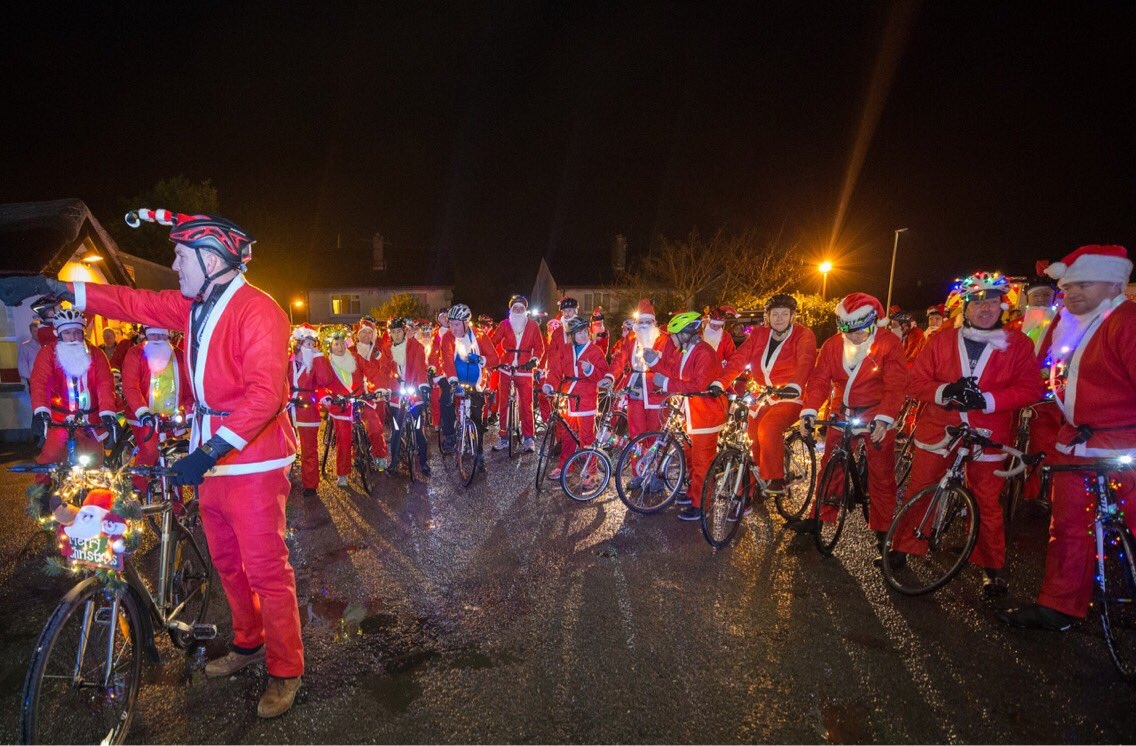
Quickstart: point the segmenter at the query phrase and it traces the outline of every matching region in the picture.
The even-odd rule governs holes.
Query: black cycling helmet
[[[892,321],[898,324],[909,323],[914,323],[914,318],[911,313],[904,311],[900,311],[892,316]]]
[[[579,305],[578,300],[574,298],[570,297],[565,297],[559,301],[559,308],[562,310],[570,308],[578,309]]]
[[[565,326],[565,330],[570,337],[579,331],[588,329],[590,325],[589,321],[586,320],[579,316],[577,316],[568,320]]]
[[[798,312],[798,302],[794,297],[788,294],[780,293],[772,295],[766,302],[765,307],[766,312],[770,311],[776,308],[784,308],[789,310],[793,313]]]
[[[390,320],[387,328],[391,330],[397,329],[401,329],[405,330],[407,326],[407,319],[402,317],[395,317]]]

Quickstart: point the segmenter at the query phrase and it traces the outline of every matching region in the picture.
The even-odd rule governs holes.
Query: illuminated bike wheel
[[[659,512],[673,502],[681,488],[686,470],[685,457],[681,445],[667,433],[660,431],[648,431],[634,438],[621,453],[616,465],[616,486],[619,497],[630,510],[644,514]]]
[[[906,595],[921,595],[933,592],[944,586],[960,572],[965,565],[977,540],[979,529],[979,514],[975,499],[968,490],[952,485],[943,487],[932,485],[921,490],[898,508],[884,540],[884,557],[897,548],[896,543],[913,538],[925,545],[926,554],[908,553],[903,567],[892,567],[892,563],[885,561],[882,566],[885,581],[895,590]]]
[[[811,504],[816,482],[816,462],[815,447],[811,440],[804,438],[798,431],[794,431],[785,438],[784,458],[785,462],[785,489],[779,494],[775,494],[775,506],[780,515],[789,521],[800,519]]]
[[[1132,554],[1134,549],[1132,535],[1125,529],[1118,526],[1109,526],[1102,529],[1101,545],[1098,551],[1097,603],[1100,609],[1104,635],[1110,655],[1117,669],[1125,679],[1136,680],[1136,562]]]
[[[576,451],[568,460],[562,470],[560,481],[563,491],[572,499],[579,502],[590,501],[604,492],[611,480],[612,466],[609,458],[604,452],[594,448],[588,448]]]
[[[702,511],[701,526],[706,541],[716,550],[727,546],[734,537],[742,521],[745,502],[750,489],[750,477],[746,459],[741,452],[735,449],[728,449],[718,453],[709,467],[703,485],[701,500]]]

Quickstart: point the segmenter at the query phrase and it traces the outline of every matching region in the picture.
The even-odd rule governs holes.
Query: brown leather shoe
[[[296,695],[301,685],[301,677],[287,678],[281,678],[270,676],[266,689],[259,702],[257,712],[258,717],[267,719],[277,717],[287,712],[292,706]]]
[[[231,651],[224,656],[208,662],[205,668],[205,674],[207,678],[215,678],[229,676],[251,665],[265,660],[265,649],[262,645],[257,651],[247,654]]]

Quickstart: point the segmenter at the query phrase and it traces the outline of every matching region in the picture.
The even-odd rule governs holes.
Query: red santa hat
[[[377,332],[377,324],[374,319],[365,316],[356,324],[356,331],[357,331],[367,328]]]
[[[937,304],[928,307],[926,311],[927,316],[936,315],[945,316],[945,306],[942,304]]]
[[[656,317],[655,308],[649,299],[644,298],[639,301],[635,314],[636,318],[641,319],[645,317],[650,317],[653,321]]]
[[[883,315],[883,307],[879,300],[872,296],[865,293],[852,293],[841,300],[837,306],[835,312],[838,319],[843,327],[850,331],[866,328],[872,324]]]
[[[83,502],[83,507],[93,506],[109,512],[113,505],[113,495],[110,490],[102,488],[96,488],[90,490]]]
[[[318,330],[309,324],[305,323],[298,326],[293,332],[292,337],[297,341],[302,341],[306,339],[317,340],[318,342]]]
[[[1127,283],[1133,269],[1133,262],[1129,260],[1125,247],[1117,245],[1085,245],[1065,256],[1061,261],[1050,264],[1044,269],[1047,275],[1057,280],[1059,287],[1076,282],[1100,282]]]

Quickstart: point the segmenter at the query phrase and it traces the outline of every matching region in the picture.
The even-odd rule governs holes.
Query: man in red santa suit
[[[332,375],[329,365],[315,366],[317,358],[323,361],[324,357],[318,346],[319,338],[318,331],[309,324],[302,324],[293,331],[294,351],[290,361],[290,372],[292,421],[300,440],[301,480],[305,496],[315,496],[320,481],[319,460],[319,429],[321,422],[319,403],[322,396],[322,389],[328,385],[327,379]]]
[[[609,362],[613,362],[620,356],[621,352],[627,344],[633,343],[634,337],[633,329],[635,324],[633,319],[627,319],[622,322],[619,338],[615,340],[610,349]]]
[[[327,384],[327,393],[333,396],[356,396],[376,390],[389,388],[389,373],[385,363],[386,357],[365,359],[350,348],[350,335],[346,327],[332,329],[327,335],[327,360],[334,376]],[[387,453],[382,419],[373,401],[356,405],[328,404],[329,417],[335,427],[337,486],[346,487],[354,458],[352,427],[354,406],[362,406],[361,416],[370,441],[371,454],[379,471],[385,470]]]
[[[591,340],[595,346],[599,348],[604,355],[606,360],[608,355],[610,342],[609,335],[604,322],[605,317],[602,306],[596,306],[592,312],[589,331]]]
[[[408,405],[411,409],[417,443],[420,473],[431,477],[431,470],[428,464],[428,454],[421,413],[422,397],[429,395],[429,389],[425,350],[419,341],[408,333],[407,319],[395,318],[390,321],[388,327],[391,343],[390,349],[392,384],[392,404],[397,405],[404,396],[409,398]],[[387,475],[395,477],[399,466],[399,454],[402,442],[396,429],[392,434],[391,453],[391,465]],[[401,427],[401,422],[395,421],[395,427]]]
[[[656,325],[655,309],[649,299],[641,299],[635,312],[633,337],[629,338],[613,358],[608,373],[599,384],[600,388],[610,388],[617,383],[628,388],[628,420],[629,438],[636,438],[640,433],[660,429],[664,396],[653,386],[650,375],[651,365],[661,357],[661,351],[666,350],[667,336]]]
[[[507,428],[510,388],[516,385],[524,452],[535,452],[534,434],[533,395],[533,373],[545,351],[545,343],[538,323],[528,316],[528,299],[522,295],[513,295],[509,302],[509,315],[496,327],[489,339],[496,346],[502,362],[519,370],[499,369],[497,404],[498,408],[499,438],[493,450],[503,450],[509,447]]]
[[[901,338],[904,357],[908,361],[909,365],[913,363],[926,343],[925,335],[916,323],[914,317],[909,313],[900,310],[892,319],[892,328]]]
[[[233,651],[205,666],[208,677],[226,677],[265,658],[270,680],[256,710],[261,717],[274,717],[288,711],[300,686],[304,661],[294,577],[285,542],[285,504],[289,489],[288,469],[295,456],[295,436],[286,412],[289,325],[287,315],[271,297],[248,284],[242,274],[251,255],[252,238],[232,222],[210,215],[185,215],[145,209],[126,215],[132,227],[149,220],[171,226],[170,238],[175,244],[174,270],[179,274],[180,291],[157,292],[78,282],[68,285],[41,277],[0,279],[0,298],[10,303],[13,299],[52,292],[70,296],[79,310],[154,326],[187,331],[187,357],[195,403],[190,453],[173,465],[178,485],[200,485],[199,506],[211,556],[224,588],[232,615]]]
[[[721,374],[721,362],[717,352],[701,338],[702,316],[697,312],[682,312],[674,315],[668,324],[667,331],[672,344],[666,345],[659,360],[651,362],[652,382],[663,397],[672,393],[697,393],[706,392],[711,383]],[[697,521],[701,519],[703,482],[716,453],[718,434],[724,427],[726,416],[725,401],[718,397],[690,397],[682,399],[686,423],[686,431],[692,443],[686,451],[690,482],[688,493],[677,495],[676,505],[683,506],[677,517],[684,521]],[[646,358],[650,359],[654,350],[647,350]]]
[[[63,462],[67,457],[67,430],[60,428],[48,428],[48,422],[62,423],[70,418],[92,426],[100,422],[110,437],[110,446],[119,436],[119,425],[116,417],[114,381],[107,357],[84,341],[86,319],[80,311],[71,309],[57,311],[52,321],[57,339],[56,344],[42,346],[37,354],[30,377],[30,395],[33,412],[31,428],[34,436],[43,440],[43,446],[35,462],[42,464]],[[88,430],[75,430],[78,454],[89,456],[94,464],[102,464],[103,448],[101,441],[108,435],[92,436]],[[50,476],[40,474],[36,482],[50,484]]]
[[[828,399],[828,410],[832,418],[859,420],[867,425],[853,429],[859,437],[867,437],[872,441],[866,450],[870,499],[869,526],[876,533],[878,546],[882,548],[882,538],[891,524],[896,506],[896,486],[894,447],[896,419],[904,400],[908,371],[898,336],[877,329],[876,324],[884,309],[877,299],[864,293],[854,293],[842,299],[836,309],[838,332],[823,343],[805,390],[801,429],[805,435],[811,431],[820,406]],[[815,507],[813,516],[788,523],[790,529],[813,533],[819,528]],[[838,445],[841,435],[837,428],[829,428],[826,436],[825,459]],[[818,520],[831,520],[823,512]]]
[[[567,415],[583,449],[591,446],[595,439],[595,418],[597,411],[597,384],[608,371],[607,361],[599,347],[590,340],[590,323],[577,316],[568,320],[565,327],[572,340],[572,345],[560,349],[558,356],[550,362],[548,377],[541,389],[546,396],[558,390],[578,398],[568,400]],[[569,427],[566,420],[560,424],[561,451],[559,466],[548,473],[549,479],[559,479],[564,466],[577,449],[576,441],[564,430]],[[586,480],[595,475],[585,475]]]
[[[188,428],[188,414],[194,402],[183,353],[172,346],[168,329],[147,326],[144,335],[145,342],[141,345],[133,345],[125,355],[122,368],[122,387],[129,423],[133,429],[136,448],[135,463],[150,467],[158,461],[158,445],[165,438],[158,425],[180,416]],[[147,485],[147,478],[135,476],[133,481],[136,489],[143,492]]]
[[[723,364],[736,352],[736,345],[726,326],[737,315],[733,308],[726,306],[718,306],[709,310],[701,338],[715,350]]]
[[[443,387],[447,386],[441,358],[442,338],[449,333],[448,324],[448,308],[443,308],[437,313],[436,318],[437,327],[433,335],[427,354],[428,373],[432,376],[431,407],[431,425],[437,429],[440,425],[440,404]]]
[[[364,315],[355,327],[356,342],[353,350],[364,363],[365,385],[366,391],[372,392],[379,388],[389,388],[391,363],[389,358],[390,350],[390,337],[387,333],[380,334],[378,323],[371,315]],[[371,403],[370,407],[380,424],[387,421],[387,402],[379,400]],[[382,458],[386,459],[387,451],[380,448]]]
[[[711,385],[711,389],[720,392],[731,387],[736,378],[748,376],[760,384],[786,390],[781,396],[750,412],[747,429],[752,443],[752,455],[761,476],[767,483],[767,494],[784,493],[784,433],[799,417],[802,406],[802,393],[816,362],[817,344],[815,336],[809,328],[795,324],[798,305],[796,299],[786,294],[776,294],[768,300],[765,307],[768,325],[755,328],[749,337],[727,361],[724,370]]]
[[[1065,294],[1064,305],[1043,339],[1042,349],[1052,358],[1049,381],[1063,415],[1053,462],[1060,464],[1077,464],[1095,460],[1136,456],[1136,305],[1124,295],[1133,267],[1124,246],[1085,245],[1045,269]],[[1037,602],[1001,615],[1002,621],[1022,628],[1064,631],[1086,615],[1092,598],[1093,578],[1097,568],[1093,524],[1097,499],[1084,487],[1088,472],[1054,472],[1052,511],[1045,572]],[[1119,506],[1128,529],[1136,532],[1136,475],[1130,468],[1113,472]]]
[[[961,289],[964,323],[961,328],[944,330],[935,335],[916,361],[911,373],[908,393],[925,404],[913,434],[915,447],[908,488],[910,495],[941,480],[955,454],[944,447],[951,439],[946,429],[964,422],[976,428],[988,429],[994,442],[1010,443],[1017,409],[1039,401],[1043,393],[1031,342],[1022,333],[1001,328],[1002,304],[1010,289],[1007,279],[998,273],[978,272],[962,280]],[[1006,457],[1003,452],[981,453],[966,466],[966,481],[977,502],[979,511],[979,536],[969,561],[982,568],[984,593],[989,596],[1004,595],[1009,587],[1001,572],[1004,563],[1005,539],[1002,510],[999,498],[1005,479],[996,474]],[[926,542],[914,536],[924,509],[908,510],[896,533],[889,561],[894,565],[905,562],[904,554],[926,554]]]
[[[926,341],[929,338],[943,328],[943,324],[945,308],[942,304],[938,304],[929,307],[926,312],[927,322],[927,327],[923,334]]]
[[[554,359],[558,358],[565,348],[571,344],[566,332],[565,326],[569,320],[578,316],[579,305],[577,299],[566,296],[559,301],[560,316],[556,318],[549,320],[546,325],[548,340],[545,348],[545,352],[539,363],[538,367],[546,376]],[[546,396],[539,396],[538,400],[542,418],[546,423],[549,419],[551,414],[550,401]]]
[[[454,398],[459,384],[464,384],[473,388],[470,394],[470,414],[479,432],[481,449],[484,450],[485,422],[485,388],[486,372],[500,363],[496,349],[486,336],[478,333],[472,323],[472,313],[467,305],[459,303],[453,305],[447,313],[450,329],[449,334],[442,338],[441,359],[447,383],[447,388],[442,403],[443,450],[448,454],[456,447],[456,415]],[[484,455],[477,454],[478,469],[485,470]]]

